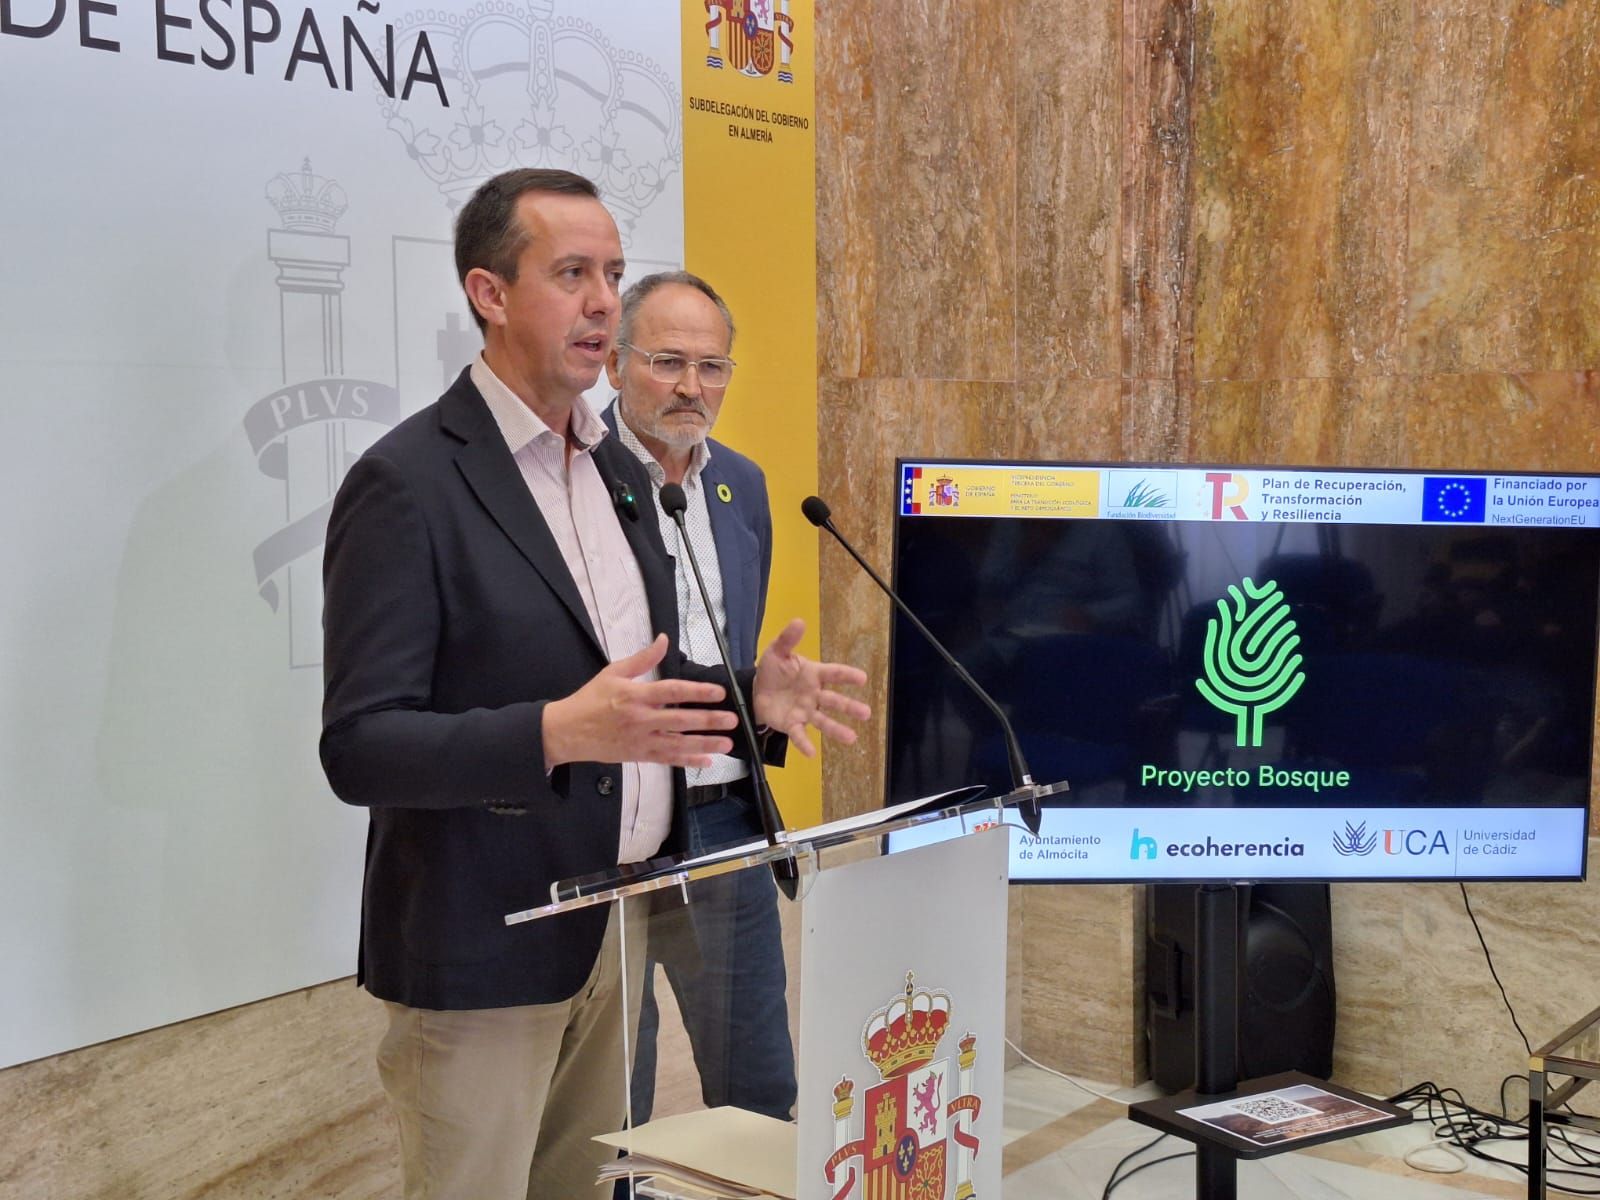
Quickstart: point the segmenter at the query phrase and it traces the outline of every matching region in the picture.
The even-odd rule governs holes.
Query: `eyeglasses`
[[[658,382],[673,384],[680,382],[691,367],[695,369],[701,386],[715,390],[728,387],[736,362],[730,358],[714,357],[693,360],[674,352],[649,352],[631,344],[618,342],[618,347],[638,354],[648,360],[651,377]]]

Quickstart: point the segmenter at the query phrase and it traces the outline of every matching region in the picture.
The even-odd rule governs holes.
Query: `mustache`
[[[684,401],[673,405],[664,410],[664,416],[679,413],[691,412],[709,420],[709,411],[703,403],[698,401]]]

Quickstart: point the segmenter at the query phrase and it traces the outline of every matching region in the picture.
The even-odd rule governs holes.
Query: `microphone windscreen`
[[[669,518],[675,518],[687,510],[687,498],[681,486],[674,483],[667,483],[661,487],[659,495],[659,502],[662,509]]]
[[[820,527],[824,526],[831,516],[831,511],[829,507],[820,497],[813,495],[807,497],[802,503],[801,507],[803,515],[813,526]]]

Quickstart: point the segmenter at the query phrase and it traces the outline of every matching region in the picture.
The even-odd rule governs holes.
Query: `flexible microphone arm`
[[[812,495],[801,502],[802,513],[811,524],[830,533],[893,603],[944,661],[995,716],[1003,733],[1014,790],[1021,791],[1035,787],[1010,719],[988,693],[955,658],[833,525],[829,506],[819,497]],[[1040,829],[1041,815],[1037,796],[1020,805],[1020,812],[1031,833],[1037,836]]]
[[[710,596],[694,553],[685,522],[687,499],[682,487],[668,482],[660,488],[659,501],[661,508],[678,527],[680,544],[690,564],[715,640],[720,658],[728,674],[729,686],[744,738],[751,756],[750,769],[756,792],[757,807],[765,837],[770,846],[778,847],[783,826],[767,779],[759,741],[754,724],[737,680],[735,669],[726,639],[715,618]],[[775,860],[770,864],[777,885],[791,901],[798,893],[798,867],[792,856]]]

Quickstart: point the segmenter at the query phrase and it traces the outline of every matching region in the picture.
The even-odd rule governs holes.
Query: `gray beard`
[[[636,417],[628,422],[636,432],[677,450],[691,449],[704,442],[709,435],[710,429],[709,424],[691,432],[673,427],[665,427],[665,422],[641,420]],[[701,413],[702,419],[709,419],[706,414]]]

